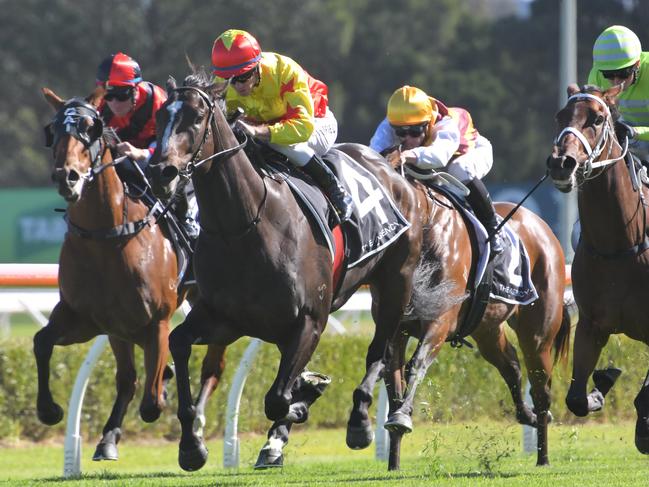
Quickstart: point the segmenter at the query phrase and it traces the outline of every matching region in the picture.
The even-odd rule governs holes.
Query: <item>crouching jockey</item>
[[[486,187],[481,180],[489,171],[493,164],[492,144],[475,129],[470,113],[463,108],[449,107],[415,87],[403,86],[395,91],[389,99],[386,118],[378,126],[370,142],[370,147],[380,152],[398,145],[401,149],[401,163],[410,165],[420,171],[429,171],[445,168],[447,172],[460,180],[470,191],[467,200],[490,236],[491,249],[494,254],[502,253],[503,248],[500,236],[496,230],[498,222],[493,204]]]
[[[226,93],[227,111],[232,113],[241,108],[245,115],[236,122],[240,128],[257,139],[266,142],[274,149],[288,157],[292,164],[301,168],[320,186],[337,211],[342,221],[349,219],[352,211],[352,199],[329,168],[321,158],[335,143],[338,129],[336,119],[328,107],[327,88],[325,84],[313,78],[293,60],[285,56],[270,52],[262,52],[256,38],[244,31],[231,29],[224,32],[213,43],[212,54],[213,74],[229,81]]]

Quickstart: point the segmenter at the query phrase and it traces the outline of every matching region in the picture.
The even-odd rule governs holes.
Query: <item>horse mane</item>
[[[194,87],[211,94],[219,107],[225,114],[225,89],[227,86],[227,82],[223,85],[214,82],[213,77],[208,73],[204,67],[194,67],[193,72],[184,78],[182,86],[190,87]]]

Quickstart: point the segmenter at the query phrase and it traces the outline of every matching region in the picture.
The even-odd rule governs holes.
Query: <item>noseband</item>
[[[594,169],[602,168],[610,165],[625,157],[628,149],[628,139],[626,139],[624,147],[620,146],[615,136],[612,124],[612,119],[609,107],[606,104],[600,97],[587,93],[578,93],[569,97],[567,102],[583,100],[594,100],[604,108],[605,112],[605,118],[602,131],[594,147],[591,146],[588,140],[580,130],[570,126],[566,127],[559,133],[554,142],[555,146],[559,146],[564,137],[568,134],[574,134],[583,146],[588,156],[584,162],[578,165],[583,172],[584,178],[588,179],[591,175]],[[597,161],[607,144],[609,145],[607,156],[608,158],[612,150],[612,144],[608,144],[609,139],[618,144],[622,150],[622,154],[616,158],[611,158],[601,161]]]
[[[218,158],[225,159],[245,147],[248,142],[248,136],[244,133],[244,140],[236,146],[217,152],[205,158],[198,160],[201,156],[202,150],[211,132],[212,124],[218,133],[218,127],[214,122],[214,112],[217,108],[215,103],[208,94],[199,88],[194,86],[181,86],[172,90],[177,93],[191,91],[197,93],[206,104],[209,111],[207,123],[200,143],[194,152],[189,162],[184,170],[180,170],[179,173],[182,177],[189,178],[193,174],[194,170],[209,161]]]

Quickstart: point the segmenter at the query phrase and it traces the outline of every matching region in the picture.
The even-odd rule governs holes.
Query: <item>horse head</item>
[[[212,135],[212,124],[216,110],[220,110],[223,85],[213,84],[206,73],[198,72],[186,77],[182,86],[178,87],[175,80],[170,77],[166,85],[168,98],[156,115],[157,137],[157,144],[149,165],[148,172],[154,193],[161,198],[169,198],[180,188],[183,179],[188,179],[196,165],[200,164],[203,153],[214,149],[214,141]]]
[[[65,101],[49,89],[43,88],[43,93],[47,101],[57,111],[52,122],[45,127],[46,145],[52,147],[55,162],[51,177],[54,183],[58,184],[58,192],[67,201],[71,203],[78,201],[81,195],[85,182],[92,178],[92,170],[101,160],[103,124],[97,108],[103,95],[103,88],[99,88],[86,99],[74,98]]]
[[[547,160],[547,167],[554,184],[560,191],[568,193],[578,184],[589,178],[594,169],[605,167],[621,157],[616,157],[622,149],[615,136],[614,123],[619,116],[616,107],[616,98],[622,89],[622,84],[606,90],[587,85],[581,89],[573,84],[568,87],[568,100],[566,106],[557,113],[556,118],[559,133],[555,140],[552,153]],[[602,161],[603,155],[606,160]]]

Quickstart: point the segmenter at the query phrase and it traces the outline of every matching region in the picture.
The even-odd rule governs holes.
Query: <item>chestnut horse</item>
[[[165,403],[165,384],[174,374],[167,365],[169,328],[172,315],[187,293],[177,288],[177,259],[173,246],[162,228],[148,219],[149,209],[142,201],[127,194],[115,170],[111,152],[103,135],[101,118],[97,110],[103,93],[99,88],[87,99],[74,98],[65,102],[50,90],[43,89],[45,97],[57,113],[49,130],[52,140],[55,165],[52,176],[60,194],[68,203],[66,214],[68,226],[59,260],[59,279],[60,301],[53,309],[48,324],[34,336],[34,351],[38,368],[37,414],[42,423],[53,425],[63,418],[63,410],[53,399],[49,386],[50,360],[54,346],[85,342],[101,334],[107,334],[116,360],[117,397],[94,456],[94,460],[116,460],[123,419],[136,388],[136,374],[134,362],[134,343],[143,348],[146,372],[140,415],[145,422],[152,422],[158,418]],[[215,345],[207,353],[203,362],[202,377],[203,387],[196,406],[202,416],[207,398],[217,385],[223,369],[225,348]]]
[[[647,237],[647,189],[637,178],[637,168],[624,163],[628,141],[620,143],[615,134],[614,124],[619,116],[615,106],[621,85],[605,90],[592,86],[571,85],[568,89],[568,103],[557,115],[559,134],[547,163],[556,188],[567,193],[577,187],[581,234],[572,265],[573,290],[579,310],[579,319],[575,333],[572,381],[566,397],[566,405],[576,416],[584,416],[603,407],[606,394],[621,372],[616,369],[593,372],[603,348],[612,334],[624,333],[631,338],[649,344],[649,303],[645,291],[649,286],[649,241]],[[635,444],[640,453],[649,454],[649,375],[645,380],[634,402],[637,413]],[[587,394],[587,382],[592,373],[596,388]]]
[[[516,417],[519,423],[538,428],[537,465],[549,465],[547,427],[549,419],[551,374],[555,360],[567,357],[570,332],[570,315],[564,300],[565,278],[565,261],[561,245],[547,224],[533,212],[521,206],[507,223],[523,242],[529,255],[531,279],[538,293],[538,300],[526,305],[516,305],[490,299],[482,319],[470,336],[475,340],[482,356],[496,367],[507,384],[516,408]],[[421,206],[426,209],[422,214],[424,233],[422,258],[430,267],[429,276],[414,277],[418,281],[424,277],[431,281],[439,308],[424,319],[410,319],[402,324],[402,333],[397,337],[391,373],[383,376],[391,398],[389,418],[384,427],[390,431],[389,469],[399,469],[400,445],[403,434],[412,431],[411,417],[416,388],[446,340],[455,333],[467,314],[469,301],[465,299],[469,288],[473,256],[469,234],[461,214],[444,195],[418,181],[408,178],[417,191]],[[534,411],[527,406],[522,397],[521,370],[516,351],[507,338],[505,322],[516,332],[528,372]],[[416,350],[404,370],[406,345],[409,337],[418,339]],[[509,203],[496,203],[496,210],[503,218],[514,207]],[[386,156],[393,166],[400,171],[398,154],[394,152]],[[419,290],[416,284],[413,294],[413,304],[416,311]],[[551,356],[553,345],[555,349],[554,362]]]
[[[197,74],[186,77],[184,86],[177,88],[173,79],[168,84],[169,99],[158,112],[158,142],[150,165],[153,188],[161,196],[171,195],[181,176],[192,177],[200,210],[202,230],[196,248],[194,266],[201,297],[185,320],[170,335],[170,349],[175,362],[179,399],[178,415],[182,428],[179,459],[181,467],[187,470],[199,468],[206,462],[207,452],[201,440],[191,432],[193,416],[187,366],[192,344],[217,343],[226,346],[243,336],[252,336],[277,345],[282,356],[276,378],[265,398],[265,413],[270,420],[305,421],[308,411],[292,392],[293,385],[313,354],[331,311],[339,308],[364,283],[369,283],[373,298],[372,311],[377,330],[366,358],[367,372],[364,380],[374,383],[384,368],[384,356],[389,357],[388,343],[398,328],[400,318],[410,298],[413,271],[418,264],[422,235],[415,191],[374,152],[365,146],[350,144],[339,146],[380,181],[411,225],[389,246],[347,271],[334,297],[332,257],[324,239],[316,232],[288,187],[280,178],[270,178],[250,160],[235,136],[223,112],[222,87],[211,85],[208,76]]]

